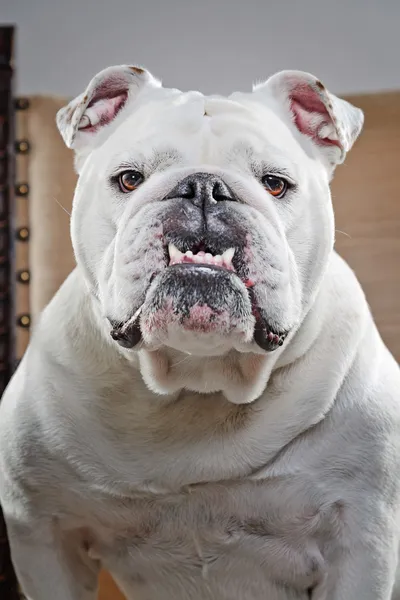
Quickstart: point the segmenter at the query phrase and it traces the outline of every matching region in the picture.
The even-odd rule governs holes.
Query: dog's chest
[[[123,494],[149,485],[174,488],[200,481],[211,481],[248,476],[275,458],[282,448],[295,437],[296,431],[300,432],[307,427],[311,418],[306,409],[298,416],[291,408],[296,399],[286,396],[281,400],[279,393],[271,399],[269,391],[256,403],[249,405],[235,405],[227,402],[221,394],[210,394],[204,395],[189,393],[178,401],[169,404],[146,397],[143,402],[124,394],[112,401],[105,410],[97,401],[91,406],[96,406],[98,427],[90,439],[90,447],[95,450],[100,478],[106,470],[110,476],[115,474],[115,483]],[[87,428],[83,421],[77,427]],[[87,417],[92,421],[93,413]],[[94,463],[93,454],[89,462]]]
[[[298,557],[294,557],[286,544],[273,536],[265,520],[263,503],[259,503],[261,510],[257,515],[257,510],[239,499],[247,497],[246,490],[236,497],[232,490],[217,485],[212,495],[185,492],[173,495],[143,496],[131,502],[123,502],[117,507],[110,506],[109,518],[115,508],[115,522],[92,531],[89,554],[94,558],[100,560],[105,568],[111,572],[121,586],[129,600],[185,600],[191,598],[198,600],[229,600],[249,598],[253,600],[305,600],[308,596],[299,592],[291,591],[276,583],[274,569],[275,558],[285,549],[288,570],[293,570]],[[251,506],[254,489],[251,483],[248,489]]]

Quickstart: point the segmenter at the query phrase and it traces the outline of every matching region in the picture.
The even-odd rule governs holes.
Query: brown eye
[[[143,181],[144,179],[143,175],[139,171],[129,170],[131,171],[126,171],[122,173],[118,176],[118,180],[119,186],[122,192],[127,193],[134,191]]]
[[[267,191],[273,196],[277,198],[281,198],[285,195],[288,188],[288,184],[286,180],[276,176],[271,175],[267,175],[263,177],[262,182]]]

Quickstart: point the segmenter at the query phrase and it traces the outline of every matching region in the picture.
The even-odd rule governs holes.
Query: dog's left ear
[[[122,65],[107,68],[99,73],[92,79],[84,92],[59,111],[56,118],[58,128],[67,146],[75,150],[78,164],[81,156],[85,156],[105,138],[105,134],[109,132],[109,126],[123,110],[129,101],[138,99],[139,95],[145,87],[158,87],[162,85],[149,72],[139,67],[134,66]]]
[[[320,81],[312,75],[301,71],[283,71],[274,75],[264,83],[256,85],[253,89],[253,93],[260,98],[273,97],[283,108],[298,131],[309,138],[318,148],[321,152],[321,157],[329,169],[333,171],[334,167],[343,161],[346,154],[351,148],[362,128],[364,118],[361,110],[330,93]]]

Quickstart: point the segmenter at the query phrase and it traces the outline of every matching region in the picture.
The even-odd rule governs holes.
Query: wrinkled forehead
[[[110,138],[109,143],[113,145],[114,161],[126,161],[138,159],[146,161],[154,154],[174,156],[177,162],[190,163],[203,163],[221,165],[229,159],[229,163],[249,161],[269,160],[288,168],[297,163],[298,155],[301,150],[288,127],[273,107],[261,105],[253,99],[251,94],[236,93],[230,97],[206,96],[198,92],[183,93],[175,90],[158,90],[152,96],[143,98],[142,103],[129,114]]]

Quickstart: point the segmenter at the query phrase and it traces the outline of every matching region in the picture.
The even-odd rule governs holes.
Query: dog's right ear
[[[158,87],[162,85],[149,72],[139,67],[123,65],[107,68],[96,75],[89,84],[85,92],[77,97],[59,111],[56,118],[58,128],[67,146],[73,149],[78,153],[82,151],[86,154],[105,138],[100,133],[109,130],[109,126],[124,108],[128,101],[135,100],[145,87]]]
[[[342,162],[358,136],[362,128],[364,117],[362,111],[329,92],[323,84],[314,76],[308,73],[299,71],[282,71],[273,76],[265,82],[254,87],[253,92],[256,98],[264,102],[268,99],[277,101],[284,112],[285,118],[306,138],[314,144],[320,158],[327,168],[331,177],[336,165]]]

